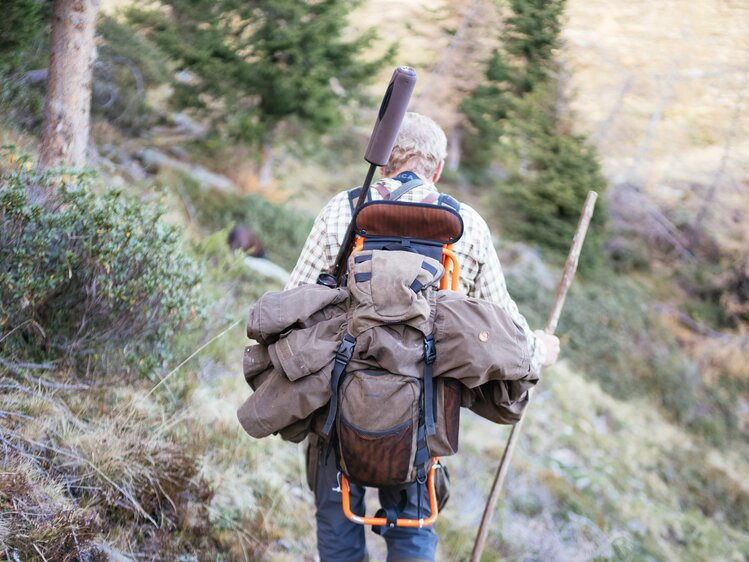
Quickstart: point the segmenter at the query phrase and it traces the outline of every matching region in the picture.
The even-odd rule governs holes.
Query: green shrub
[[[96,197],[88,188],[88,181],[82,175],[58,176],[53,173],[41,175],[26,170],[28,163],[22,159],[19,165],[0,174],[0,332],[0,353],[14,360],[62,360],[77,368],[101,367],[106,371],[149,371],[171,358],[171,338],[191,320],[200,314],[197,290],[200,274],[199,268],[181,249],[177,231],[160,220],[160,213],[111,189]],[[56,189],[53,203],[41,204],[32,200],[29,190]]]
[[[33,50],[34,45],[46,29],[47,24],[46,20],[48,16],[46,6],[38,0],[4,0],[3,5],[3,16],[0,20],[0,71],[12,72],[16,71],[23,60],[29,56],[29,51]]]

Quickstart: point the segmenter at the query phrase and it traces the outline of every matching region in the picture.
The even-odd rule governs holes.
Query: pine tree
[[[511,0],[510,5],[512,13],[506,20],[506,29],[502,40],[508,57],[516,63],[513,83],[516,96],[532,92],[536,86],[545,84],[554,74],[557,66],[555,52],[560,46],[560,36],[565,0]]]
[[[52,8],[52,23],[50,39],[50,55],[41,143],[38,166],[42,169],[58,166],[82,167],[86,165],[86,153],[89,136],[93,64],[95,57],[95,29],[99,6],[99,0],[84,0],[73,2],[54,0]]]
[[[45,30],[47,25],[42,3],[38,0],[4,0],[2,10],[2,17],[0,17],[0,72],[9,74],[13,73],[21,60],[28,55],[27,51],[31,48]]]
[[[470,134],[465,135],[462,140],[462,166],[475,172],[485,170],[492,161],[498,144],[505,133],[504,125],[509,116],[512,105],[512,90],[515,79],[515,72],[506,62],[504,53],[499,49],[495,49],[487,65],[486,82],[475,89],[470,96],[463,101],[461,108],[470,125]]]
[[[223,135],[245,142],[263,145],[270,140],[281,123],[295,122],[314,134],[321,134],[334,128],[341,121],[341,106],[350,100],[359,87],[370,79],[392,51],[376,61],[364,62],[360,60],[361,52],[376,38],[372,30],[348,41],[343,38],[347,16],[355,2],[351,0],[164,0],[165,11],[132,10],[129,14],[130,20],[146,29],[153,40],[170,56],[178,62],[182,79],[176,83],[175,103],[181,107],[198,107]]]
[[[463,162],[476,173],[486,169],[490,162],[499,162],[507,171],[507,179],[498,183],[504,230],[537,243],[560,256],[565,255],[571,241],[584,200],[590,190],[602,192],[606,186],[594,147],[587,145],[584,138],[571,132],[570,116],[559,112],[558,62],[555,55],[560,46],[560,36],[565,0],[510,0],[511,13],[505,21],[501,47],[495,51],[487,65],[485,83],[471,94],[462,105],[471,133],[465,137]],[[589,269],[599,261],[602,251],[606,209],[600,201],[586,239],[586,248],[581,257],[581,269]]]
[[[595,147],[588,145],[584,138],[569,131],[569,124],[555,114],[557,91],[556,84],[550,83],[543,87],[538,87],[514,104],[510,126],[512,139],[509,149],[514,152],[519,164],[506,181],[500,184],[501,203],[506,210],[503,214],[503,223],[506,230],[521,238],[534,242],[551,251],[552,255],[564,257],[568,252],[583,205],[589,191],[604,192],[607,183],[602,175]],[[580,257],[580,268],[583,272],[595,269],[602,261],[606,213],[605,201],[599,200],[586,237],[585,248]]]

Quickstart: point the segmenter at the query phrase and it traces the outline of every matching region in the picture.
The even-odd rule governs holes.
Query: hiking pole
[[[394,71],[385,94],[382,100],[370,140],[365,152],[364,158],[370,165],[367,175],[354,210],[354,214],[362,205],[366,199],[376,168],[387,164],[416,82],[416,73],[411,67],[401,66]],[[353,218],[349,224],[331,272],[321,273],[316,283],[331,287],[339,286],[346,270],[345,263],[353,248],[355,236]]]
[[[594,207],[598,194],[590,190],[587,196],[566,262],[562,278],[559,284],[545,330],[547,334],[554,334],[570,286],[574,277],[585,236],[592,216]],[[520,432],[522,424],[528,410],[529,403],[517,423],[513,426],[506,445],[484,510],[471,557],[469,562],[479,562],[487,538],[489,526],[499,497]],[[533,394],[529,391],[529,400]]]

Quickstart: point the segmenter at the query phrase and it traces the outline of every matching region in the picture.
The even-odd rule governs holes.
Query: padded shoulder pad
[[[449,195],[441,193],[438,198],[437,203],[439,205],[446,205],[452,208],[457,212],[460,212],[460,203],[456,199]]]
[[[348,198],[352,215],[354,214],[355,210],[356,203],[361,192],[362,186],[359,186],[348,190]]]

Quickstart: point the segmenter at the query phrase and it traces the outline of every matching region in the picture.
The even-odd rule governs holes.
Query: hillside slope
[[[202,164],[233,179],[236,191],[219,192],[168,166],[141,172],[139,180],[112,154],[129,158],[144,147],[174,148],[156,132],[128,140],[101,121],[94,126],[103,149],[96,189],[118,185],[150,206],[157,200],[166,207],[165,221],[178,226],[192,255],[206,267],[201,290],[209,305],[205,320],[194,333],[180,333],[173,346],[184,354],[149,380],[96,372],[83,379],[56,365],[1,364],[0,435],[6,460],[0,479],[0,541],[8,558],[61,560],[67,555],[85,560],[315,560],[314,505],[304,480],[304,448],[273,437],[258,442],[243,434],[234,411],[250,392],[241,375],[246,310],[263,292],[282,288],[226,249],[226,233],[234,221],[249,220],[262,227],[271,258],[289,268],[312,217],[331,193],[362,180],[361,153],[373,111],[361,110],[339,138],[323,140],[326,151],[309,158],[281,151],[278,178],[262,195],[285,206],[245,196],[255,189],[242,149],[223,157],[174,151],[187,167]],[[572,329],[563,335],[563,362],[543,375],[501,500],[483,560],[574,561],[582,560],[749,561],[749,454],[745,437],[749,419],[738,398],[746,390],[745,347],[736,346],[732,386],[707,388],[744,416],[744,425],[721,432],[711,442],[677,422],[673,404],[669,415],[652,388],[690,401],[694,416],[709,424],[723,412],[697,402],[698,378],[710,378],[690,362],[658,363],[659,355],[642,353],[636,374],[602,369],[634,365],[633,358],[605,355],[669,342],[666,357],[696,355],[733,337],[704,327],[708,337],[676,325],[666,339],[653,337],[668,325],[643,323],[639,332],[609,316],[618,285],[601,286],[593,306],[598,322],[586,326],[602,340],[629,342],[629,346],[576,350],[606,360],[594,375],[571,358]],[[640,189],[648,203],[690,223],[707,200],[706,232],[737,254],[749,249],[749,145],[746,141],[749,65],[749,9],[744,2],[570,0],[564,53],[571,108],[579,117],[578,128],[598,144],[614,194],[624,184]],[[356,27],[378,23],[385,41],[399,40],[404,58],[422,74],[415,106],[435,113],[448,127],[456,122],[455,105],[462,75],[476,80],[477,59],[491,49],[498,15],[489,0],[466,3],[445,0],[425,11],[412,3],[365,1],[353,19]],[[467,413],[463,416],[460,454],[447,461],[453,476],[453,497],[438,523],[441,540],[439,560],[465,561],[508,431]],[[676,260],[628,276],[653,290],[652,299],[636,301],[627,312],[642,318],[658,299],[687,301],[690,295],[671,275],[686,265]],[[550,298],[555,277],[532,250],[535,261],[512,264],[515,278],[530,283],[541,268],[552,281],[543,291]],[[0,140],[33,155],[36,141],[0,124]],[[483,194],[457,184],[444,186],[479,207]],[[368,532],[374,561],[385,561],[381,540]],[[630,400],[616,398],[601,389],[618,386],[631,386]],[[464,66],[460,57],[468,51],[477,58]],[[442,27],[456,31],[452,41]]]

